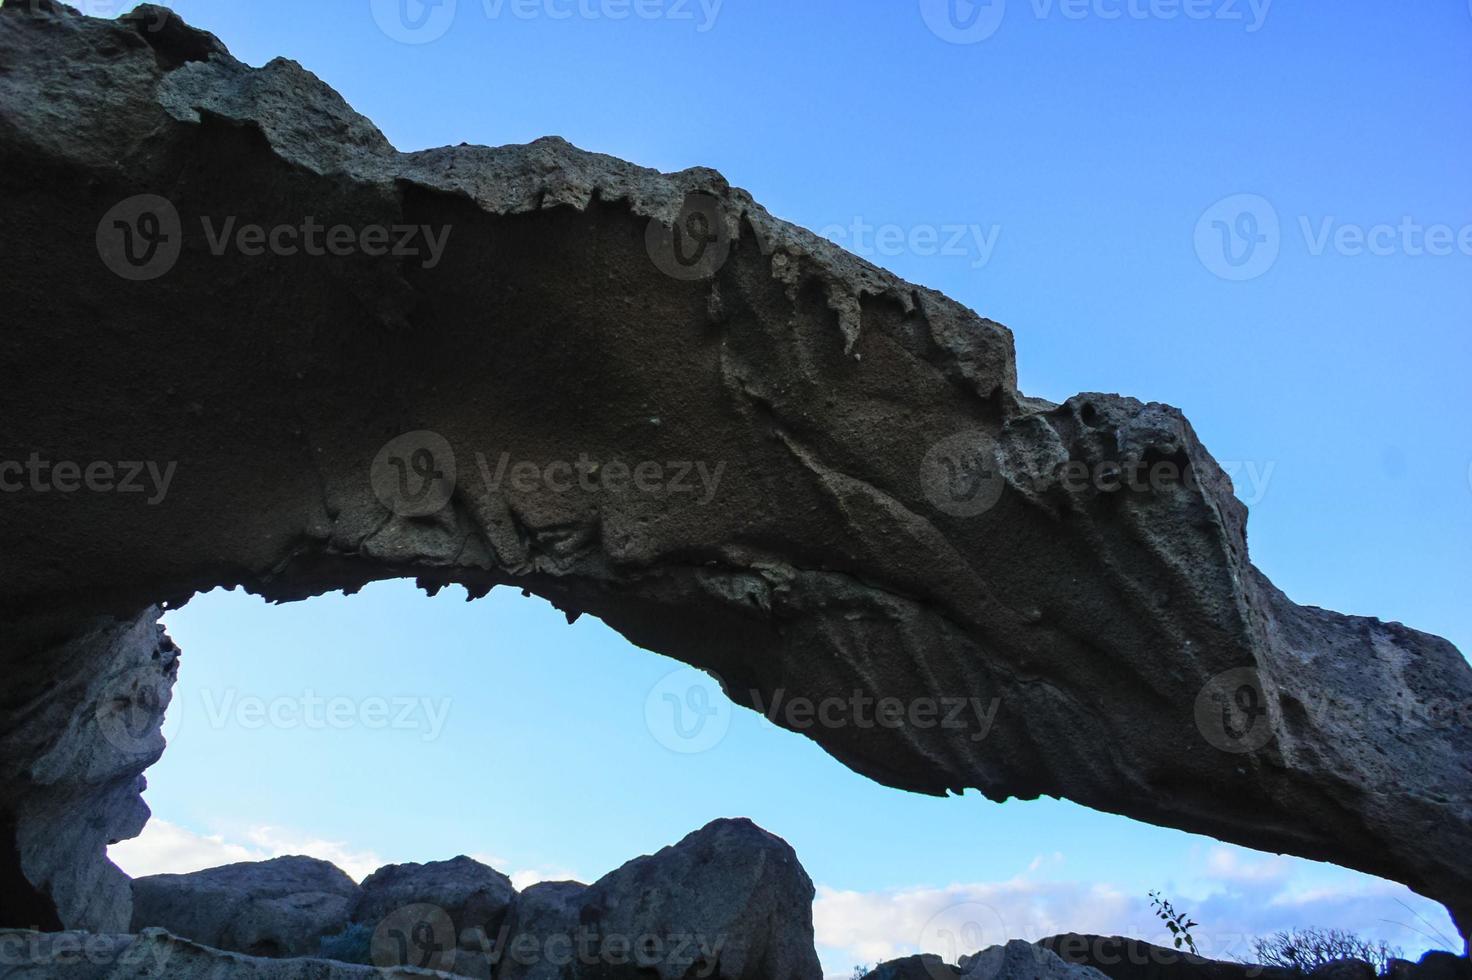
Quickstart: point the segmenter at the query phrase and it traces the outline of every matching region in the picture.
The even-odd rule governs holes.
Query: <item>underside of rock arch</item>
[[[780,691],[812,698],[998,699],[990,730],[912,724],[807,728],[836,759],[885,785],[935,795],[975,788],[994,799],[1046,795],[1267,850],[1326,860],[1405,882],[1472,923],[1472,731],[1431,714],[1310,710],[1325,705],[1472,704],[1472,670],[1449,642],[1396,624],[1294,605],[1249,563],[1243,505],[1184,417],[1173,407],[1100,393],[1051,404],[1018,392],[1010,331],[933,291],[909,284],[772,215],[709,169],[662,174],[547,138],[528,145],[400,152],[320,80],[288,60],[253,70],[161,8],[106,22],[39,0],[0,11],[0,291],[5,303],[0,459],[10,463],[3,525],[0,871],[4,925],[113,929],[127,923],[127,886],[103,850],[144,826],[140,773],[164,748],[156,730],[178,653],[156,625],[160,608],[221,584],[286,601],[396,576],[483,592],[507,584],[603,619],[633,642],[716,673],[734,701],[753,707]],[[1120,493],[1061,479],[1071,464],[1093,473],[1163,465],[1181,478]],[[165,252],[167,269],[122,268],[98,244],[125,226]],[[333,227],[389,229],[388,244],[328,247]],[[111,472],[111,492],[66,491],[60,461],[77,462],[82,482]]]

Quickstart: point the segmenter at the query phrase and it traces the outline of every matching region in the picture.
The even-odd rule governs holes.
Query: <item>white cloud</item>
[[[265,826],[251,829],[246,834],[248,843],[228,842],[220,835],[202,835],[157,818],[152,818],[139,837],[110,846],[108,855],[124,872],[133,877],[164,873],[186,873],[243,861],[257,861],[285,855],[305,855],[330,861],[357,881],[386,863],[373,852],[352,850],[341,842],[325,840]]]
[[[1127,893],[1114,884],[1031,880],[1026,873],[1007,881],[869,891],[844,891],[820,885],[813,913],[819,949],[829,980],[847,980],[855,963],[871,964],[919,952],[937,953],[949,961],[1009,939],[1033,940],[1065,932],[1128,936],[1168,946],[1171,939],[1144,894]],[[1396,945],[1412,959],[1428,948],[1460,949],[1455,930],[1443,908],[1398,884],[1310,862],[1221,845],[1195,857],[1192,896],[1167,895],[1201,925],[1191,931],[1203,954],[1224,959],[1251,958],[1251,939],[1291,927],[1324,926],[1342,928]],[[1028,873],[1063,860],[1060,854],[1031,861]]]
[[[331,841],[303,835],[279,828],[264,826],[248,830],[247,836],[255,846],[271,857],[291,854],[312,856],[333,863],[355,880],[360,881],[388,862],[372,851],[356,850],[339,841]]]
[[[262,855],[243,845],[226,842],[222,837],[199,835],[166,821],[154,818],[148,822],[141,836],[108,847],[109,857],[130,877],[167,873],[185,873],[236,862],[262,859]]]

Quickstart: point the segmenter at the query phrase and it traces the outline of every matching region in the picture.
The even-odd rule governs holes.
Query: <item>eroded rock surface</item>
[[[342,932],[359,897],[359,886],[331,862],[303,856],[286,856],[258,862],[243,862],[185,874],[162,874],[133,879],[132,932],[159,927],[177,936],[219,949],[266,957],[296,957],[317,955],[322,936]]]
[[[166,745],[160,729],[177,673],[180,652],[157,623],[158,611],[154,608],[131,620],[94,619],[63,640],[47,632],[19,641],[7,635],[0,687],[0,923],[29,928],[82,928],[100,932],[127,932],[131,905],[128,878],[106,856],[106,845],[140,834],[150,814],[140,795],[147,783],[141,773],[159,759]]]
[[[457,146],[404,154],[302,66],[281,59],[255,70],[159,7],[112,21],[85,18],[50,0],[8,1],[0,12],[0,292],[7,301],[4,358],[25,367],[0,386],[0,457],[31,466],[0,527],[5,672],[74,677],[57,649],[87,649],[99,674],[113,649],[92,625],[228,583],[283,601],[399,575],[479,593],[506,583],[603,619],[634,642],[714,672],[741,705],[896,698],[902,718],[856,714],[820,727],[776,714],[857,771],[893,787],[937,794],[977,788],[993,799],[1047,795],[1264,849],[1329,860],[1404,882],[1472,919],[1472,735],[1459,712],[1472,702],[1472,670],[1448,642],[1402,626],[1292,604],[1249,563],[1243,507],[1179,410],[1113,394],[1083,394],[1057,406],[1019,393],[1009,331],[773,217],[710,169],[664,175],[548,138],[522,147]],[[46,867],[22,831],[32,784],[5,787],[3,874],[30,889],[23,904],[75,926],[110,904],[117,883],[94,878],[104,838],[135,831],[79,772],[66,773],[93,830],[73,833],[72,867]],[[39,492],[60,460],[137,462],[139,491]],[[4,759],[21,771],[71,717],[31,714],[6,700]],[[413,229],[410,252],[369,243],[367,228]],[[1143,469],[1162,478],[1120,491],[1117,476]],[[987,709],[949,716],[952,701]]]

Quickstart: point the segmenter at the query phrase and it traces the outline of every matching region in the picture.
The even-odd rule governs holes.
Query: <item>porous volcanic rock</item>
[[[788,844],[745,819],[716,821],[654,854],[634,859],[585,888],[569,882],[530,888],[523,895],[496,969],[497,980],[570,980],[709,977],[713,980],[820,980],[822,973],[815,953],[812,917],[813,885]]]
[[[0,386],[0,461],[27,467],[1,522],[0,672],[28,677],[101,675],[115,650],[95,624],[110,615],[125,626],[221,584],[285,601],[405,575],[430,588],[515,586],[606,622],[633,642],[712,672],[740,705],[892,698],[901,713],[821,725],[773,712],[855,770],[892,787],[940,795],[975,787],[993,799],[1047,795],[1257,848],[1331,861],[1406,883],[1472,923],[1471,669],[1451,643],[1404,626],[1293,604],[1249,562],[1243,506],[1180,410],[1099,392],[1052,403],[1019,393],[1010,331],[931,290],[912,285],[769,213],[708,168],[664,174],[546,138],[521,147],[455,146],[404,154],[304,67],[282,58],[253,69],[163,8],[146,6],[115,21],[84,17],[54,0],[8,0],[0,11],[0,280],[7,382]],[[103,793],[90,772],[55,770],[49,797],[72,794],[64,867],[34,833],[31,782],[0,789],[0,881],[22,884],[18,925],[90,923],[118,897],[102,848],[141,824],[133,774],[112,768]],[[35,715],[7,691],[0,722],[6,771],[26,771],[72,717]],[[59,493],[62,464],[107,464],[84,492]]]
[[[330,862],[303,856],[286,856],[258,862],[243,862],[186,874],[160,874],[133,880],[132,932],[159,927],[177,936],[219,949],[261,957],[298,957],[318,954],[321,936],[342,932],[359,897],[358,884]]]

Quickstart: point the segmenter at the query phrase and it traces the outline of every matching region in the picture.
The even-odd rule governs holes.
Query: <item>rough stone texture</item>
[[[0,980],[212,980],[406,980],[410,978],[448,978],[447,974],[411,968],[380,968],[309,959],[265,959],[217,950],[170,935],[161,929],[149,929],[138,935],[99,934],[79,932],[50,932],[0,931]]]
[[[450,918],[459,936],[468,930],[481,930],[485,935],[494,936],[500,928],[508,911],[516,899],[516,893],[508,876],[463,855],[447,861],[390,865],[380,868],[362,882],[360,895],[351,916],[353,922],[376,923],[395,910],[409,904],[424,903],[440,907]]]
[[[959,966],[965,980],[1108,980],[1104,974],[1092,967],[1067,962],[1047,948],[1020,940],[1012,940],[1003,945],[994,946],[970,956],[962,957]]]
[[[133,880],[132,931],[160,927],[178,936],[222,950],[266,957],[295,957],[317,955],[322,935],[335,934],[345,928],[359,895],[358,885],[332,863],[309,857],[289,856],[258,862],[243,862],[187,874],[154,875]]]
[[[140,795],[146,784],[141,772],[160,758],[165,743],[160,728],[177,671],[179,651],[156,623],[157,609],[129,621],[94,620],[63,642],[41,634],[13,646],[6,636],[0,687],[0,922],[16,926],[57,929],[65,925],[102,932],[122,932],[128,929],[131,903],[128,878],[104,856],[107,844],[137,836],[150,814]]]
[[[500,934],[488,937],[487,951],[493,953],[498,960],[505,959],[514,941],[518,944],[516,957],[522,963],[508,967],[507,977],[520,971],[525,980],[533,980],[540,976],[558,976],[551,965],[532,961],[523,951],[539,952],[558,946],[578,922],[580,909],[589,886],[575,881],[535,883],[519,893],[517,901]]]
[[[822,973],[814,949],[812,915],[813,885],[789,845],[746,820],[718,820],[653,855],[636,858],[586,888],[570,882],[527,888],[513,918],[496,973],[497,980],[682,979],[691,975],[719,980],[820,980]]]
[[[1129,938],[1078,934],[1063,934],[1040,940],[1037,945],[1049,949],[1067,962],[1093,967],[1112,980],[1293,980],[1301,975],[1289,970],[1205,958],[1175,949]]]
[[[962,976],[959,968],[945,963],[939,956],[932,954],[922,954],[881,963],[865,974],[863,980],[954,980]]]
[[[40,637],[80,638],[99,614],[123,617],[227,583],[283,601],[399,575],[483,592],[506,583],[603,619],[634,642],[719,674],[731,698],[892,696],[906,706],[967,697],[998,706],[989,726],[867,725],[803,729],[846,765],[892,787],[937,794],[975,787],[994,799],[1049,795],[1250,846],[1339,863],[1404,882],[1472,921],[1472,734],[1460,717],[1427,722],[1366,706],[1472,704],[1472,670],[1448,642],[1400,625],[1294,605],[1249,563],[1243,507],[1179,410],[1110,394],[1083,394],[1056,405],[1020,394],[1008,329],[778,220],[706,168],[664,175],[547,138],[522,147],[457,146],[403,154],[303,67],[282,59],[253,70],[158,7],[115,22],[83,18],[48,0],[8,1],[0,14],[0,295],[6,296],[5,362],[28,365],[0,387],[0,458],[149,460],[178,467],[163,499],[120,493],[9,493],[0,544],[10,569],[0,593],[6,673],[55,670]],[[214,254],[201,222],[301,226],[309,214],[321,225],[417,225],[452,231],[439,262],[399,255]],[[673,472],[655,492],[589,479],[562,491],[492,478],[501,452],[513,461],[694,462],[724,467],[712,494],[676,492]],[[114,275],[123,229],[108,213],[137,194],[163,195],[180,217],[174,266],[149,282]],[[1059,476],[1068,462],[1094,468],[1169,463],[1191,479],[1142,491],[1071,490]],[[34,874],[12,846],[2,875],[21,878],[69,926],[103,900],[76,895],[79,871]],[[682,266],[693,236],[705,236],[704,259]],[[102,834],[77,867],[96,868]]]

